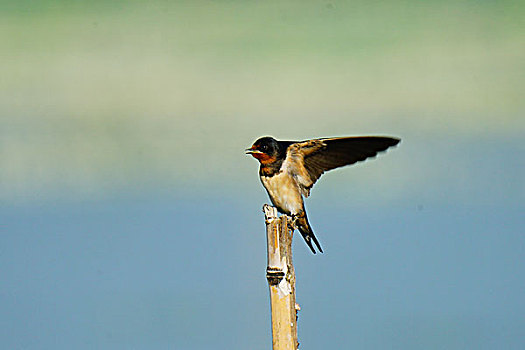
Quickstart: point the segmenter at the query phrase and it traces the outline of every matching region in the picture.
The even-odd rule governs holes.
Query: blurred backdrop
[[[301,348],[310,349],[520,349],[525,347],[525,147],[523,141],[525,134],[525,6],[520,1],[269,1],[75,1],[35,0],[0,2],[0,345],[8,349],[267,349],[271,346],[264,226],[261,206],[269,201],[257,175],[258,163],[243,152],[258,137],[268,135],[289,140],[348,135],[390,135],[402,138],[400,146],[370,161],[323,175],[306,203],[311,222],[326,254],[313,256],[299,238],[294,245]]]

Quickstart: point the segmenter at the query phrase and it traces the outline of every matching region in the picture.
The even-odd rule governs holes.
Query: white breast
[[[303,206],[303,202],[299,188],[294,178],[286,172],[281,172],[271,177],[261,176],[261,180],[273,204],[280,210],[288,214],[295,214],[301,211]]]

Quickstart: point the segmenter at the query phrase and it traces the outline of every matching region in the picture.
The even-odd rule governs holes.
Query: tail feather
[[[315,244],[320,252],[323,253],[323,251],[309,223],[304,211],[296,216],[296,224],[299,231],[304,239],[306,243],[314,254],[317,254],[312,244],[312,239]]]

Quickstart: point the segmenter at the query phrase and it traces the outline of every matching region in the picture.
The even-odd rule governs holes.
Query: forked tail
[[[317,254],[313,246],[312,241],[314,242],[320,252],[323,253],[323,251],[308,221],[305,210],[304,210],[295,216],[296,220],[295,223],[299,231],[307,244],[313,253],[313,254]]]

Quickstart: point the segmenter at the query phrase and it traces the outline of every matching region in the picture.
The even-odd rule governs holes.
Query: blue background
[[[294,241],[301,348],[410,349],[523,349],[525,345],[525,259],[524,68],[523,5],[517,2],[328,2],[122,2],[28,1],[0,3],[0,60],[0,344],[7,349],[269,349],[271,344],[264,224],[261,207],[268,200],[257,175],[258,163],[242,151],[263,135],[292,140],[345,135],[390,135],[403,138],[399,146],[372,160],[323,175],[306,202],[309,219],[326,253],[313,256],[300,238]]]

